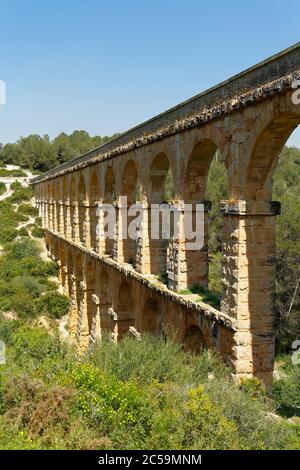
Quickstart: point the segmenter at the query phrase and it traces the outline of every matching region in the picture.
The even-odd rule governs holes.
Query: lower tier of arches
[[[110,334],[113,340],[119,341],[127,334],[138,336],[144,333],[148,333],[156,335],[171,335],[176,340],[182,343],[186,349],[197,353],[204,349],[209,348],[216,349],[227,362],[231,361],[235,328],[232,319],[208,305],[190,301],[179,295],[158,286],[129,268],[120,265],[109,258],[102,257],[91,250],[71,242],[47,230],[46,235],[46,244],[48,252],[52,259],[57,261],[59,266],[59,277],[64,293],[70,298],[69,327],[70,339],[77,343],[80,352],[84,352],[105,333]]]

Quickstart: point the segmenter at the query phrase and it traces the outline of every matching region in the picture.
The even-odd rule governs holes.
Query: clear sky
[[[184,0],[0,0],[0,79],[7,83],[7,104],[0,107],[0,142],[10,142],[31,133],[48,134],[52,137],[62,131],[71,132],[76,129],[84,129],[92,134],[107,135],[125,130],[235,74],[299,41],[300,0]],[[300,145],[300,132],[295,132],[290,143]]]

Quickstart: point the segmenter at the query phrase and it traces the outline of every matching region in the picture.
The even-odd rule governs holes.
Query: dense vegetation
[[[31,135],[27,137],[21,137],[17,143],[7,144],[0,148],[0,164],[11,164],[16,165],[38,172],[44,172],[75,157],[83,154],[103,144],[112,138],[117,136],[117,133],[111,137],[105,136],[104,137],[98,136],[91,137],[86,131],[75,131],[71,134],[62,133],[52,140],[47,136]]]
[[[118,345],[104,339],[103,343],[96,346],[89,357],[81,360],[76,359],[73,352],[54,334],[50,335],[47,331],[24,321],[6,320],[0,323],[0,336],[5,340],[7,347],[7,366],[1,366],[0,387],[0,448],[5,449],[45,449],[49,448],[96,449],[272,449],[299,448],[300,428],[297,424],[290,424],[286,419],[274,417],[274,404],[264,393],[256,381],[246,382],[239,387],[231,381],[229,372],[221,363],[218,357],[210,352],[195,356],[182,351],[179,345],[156,338],[144,337],[142,342],[127,338]]]
[[[267,394],[258,380],[244,380],[239,386],[232,381],[230,368],[224,365],[216,353],[208,351],[196,356],[185,351],[170,338],[166,340],[144,335],[141,342],[128,337],[117,345],[104,336],[102,343],[94,346],[86,357],[79,359],[72,348],[58,337],[58,324],[69,308],[69,300],[57,292],[57,266],[51,261],[43,261],[41,254],[42,245],[37,237],[43,234],[36,210],[29,204],[33,193],[19,183],[13,183],[13,195],[0,202],[0,313],[0,339],[6,343],[6,364],[0,365],[0,449],[268,449],[300,449],[300,422],[298,417],[300,408],[300,365],[293,365],[289,356],[279,356],[277,363],[277,374],[272,395]],[[285,148],[275,177],[274,198],[279,198],[283,204],[283,215],[279,216],[276,307],[281,314],[281,325],[278,343],[280,352],[289,352],[290,343],[299,327],[299,299],[295,288],[298,277],[299,235],[299,177],[300,151]],[[211,272],[210,287],[218,296],[220,287],[219,271],[221,218],[217,209],[219,200],[226,197],[227,187],[221,157],[212,162],[207,196],[213,201],[212,222],[210,233]],[[36,222],[20,228],[32,216]],[[200,296],[210,296],[209,291]]]

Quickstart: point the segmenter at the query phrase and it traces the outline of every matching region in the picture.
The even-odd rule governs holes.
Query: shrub
[[[41,294],[45,288],[45,285],[44,285],[35,277],[25,274],[18,276],[13,279],[11,285],[13,289],[15,292],[22,291],[23,291],[29,294],[34,298],[36,298],[41,295]]]
[[[280,413],[285,416],[292,417],[290,416],[296,415],[300,416],[300,366],[291,366],[287,371],[288,374],[287,377],[274,381],[273,390],[273,397]]]
[[[34,227],[31,232],[32,236],[36,238],[43,238],[44,236],[44,231],[41,227],[35,226]]]
[[[69,298],[54,291],[55,292],[47,292],[43,295],[36,299],[35,304],[35,311],[37,315],[42,314],[47,314],[54,318],[60,318],[68,313],[70,302]]]
[[[23,362],[27,358],[31,358],[39,361],[52,356],[58,356],[60,348],[58,337],[50,335],[46,330],[40,328],[23,325],[12,335],[11,341],[13,348],[13,354],[16,359],[22,359]]]
[[[37,257],[39,254],[40,249],[39,248],[35,241],[31,240],[21,240],[11,245],[10,250],[9,248],[8,255],[12,258],[13,258],[17,260],[21,260],[26,258]]]
[[[204,389],[214,403],[218,403],[221,407],[225,416],[231,421],[237,424],[240,438],[240,444],[243,449],[278,449],[291,448],[291,441],[294,431],[285,423],[280,420],[268,417],[268,414],[276,412],[270,400],[254,398],[241,390],[233,383],[231,383],[227,380],[207,381],[204,385]]]
[[[24,237],[28,237],[29,235],[28,231],[26,227],[22,227],[18,232],[19,232],[19,236]]]
[[[23,187],[20,182],[15,182],[11,184],[11,188],[14,192],[13,193],[11,197],[10,195],[9,202],[12,203],[18,203],[20,204],[25,201],[29,201],[33,196],[33,192],[31,187]]]
[[[105,335],[101,344],[97,344],[91,352],[91,361],[107,373],[113,373],[121,380],[127,380],[132,379],[136,380],[140,383],[148,384],[155,380],[162,382],[170,381],[182,384],[194,384],[198,385],[203,379],[206,380],[210,372],[214,372],[216,377],[222,377],[227,376],[228,372],[222,361],[217,354],[211,351],[205,351],[200,355],[184,352],[181,344],[173,342],[170,338],[166,340],[150,335],[143,335],[142,341],[137,341],[130,337],[126,337],[117,345],[108,339]]]
[[[5,244],[12,241],[17,237],[18,233],[18,231],[14,228],[5,228],[0,231],[0,243]]]
[[[86,419],[92,424],[96,426],[100,426],[102,431],[111,431],[115,428],[122,429],[136,425],[138,423],[146,425],[149,420],[151,415],[150,408],[145,392],[137,387],[133,382],[121,382],[112,375],[108,375],[102,372],[96,367],[88,363],[84,363],[74,367],[69,374],[69,378],[79,393],[77,399],[77,407]]]
[[[37,208],[33,207],[32,205],[27,203],[28,204],[20,204],[18,207],[18,212],[24,215],[35,217],[38,216],[39,212]]]
[[[35,222],[37,226],[42,226],[42,218],[40,217],[36,217]]]
[[[255,378],[241,378],[240,385],[240,390],[241,390],[248,394],[253,398],[263,398],[265,394],[265,389],[262,383],[259,379]]]
[[[238,429],[234,422],[225,417],[221,408],[217,405],[211,402],[207,394],[205,394],[202,386],[188,392],[187,412],[185,416],[184,427],[184,447],[210,449],[234,449],[239,448],[239,438]]]

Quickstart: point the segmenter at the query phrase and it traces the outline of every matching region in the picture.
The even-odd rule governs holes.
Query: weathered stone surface
[[[300,77],[300,45],[273,58],[155,118],[97,149],[33,180],[36,199],[46,233],[46,246],[55,260],[60,260],[60,280],[64,290],[71,298],[69,321],[70,338],[78,342],[80,352],[84,352],[91,341],[100,338],[103,330],[109,331],[113,340],[121,339],[128,331],[162,333],[171,328],[186,346],[198,351],[203,347],[215,347],[226,360],[230,359],[237,377],[254,375],[262,379],[267,386],[271,385],[274,354],[274,319],[272,305],[272,292],[274,288],[274,267],[276,216],[280,211],[280,205],[272,200],[272,175],[282,148],[290,134],[300,122],[300,107],[291,101],[293,79]],[[188,251],[182,209],[187,202],[193,206],[204,200],[210,163],[217,149],[223,154],[227,170],[230,194],[228,201],[222,201],[221,208],[224,218],[222,269],[223,294],[220,312],[205,304],[199,304],[176,292],[196,284],[206,287],[208,278],[208,262],[207,239],[209,220],[209,204],[205,202],[204,227],[204,246],[198,251]],[[165,203],[163,188],[169,171],[173,173],[174,187],[173,203],[178,207],[179,238],[171,236],[169,240],[154,240],[150,233],[155,226],[150,213],[151,204]],[[122,230],[128,230],[131,219],[122,219],[122,196],[142,207],[142,216],[135,240],[122,240]],[[112,234],[105,238],[104,217],[106,204],[114,204],[118,210]],[[159,276],[166,279],[167,286],[156,280]]]

